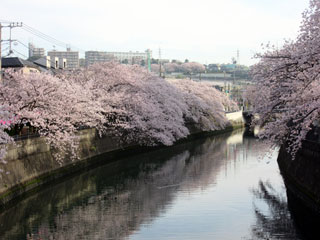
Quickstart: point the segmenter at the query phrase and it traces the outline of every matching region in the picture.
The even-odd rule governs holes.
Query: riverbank
[[[301,148],[297,153],[296,157],[293,161],[291,154],[287,152],[284,145],[280,149],[278,159],[278,164],[286,186],[289,206],[297,224],[303,226],[304,232],[312,239],[319,239],[320,235],[318,228],[320,221],[320,184],[319,186],[320,178],[320,143],[309,141],[304,141]]]
[[[308,141],[304,141],[302,147],[298,152],[295,159],[293,161],[291,154],[286,151],[285,146],[282,146],[279,152],[278,161],[279,166],[282,174],[285,180],[288,184],[288,188],[293,192],[296,192],[296,195],[300,195],[300,198],[303,198],[306,205],[310,207],[320,215],[320,184],[319,186],[320,178],[320,144],[314,142]]]
[[[120,140],[110,135],[105,136],[101,138],[97,136],[95,129],[87,129],[80,132],[79,159],[72,161],[69,156],[65,156],[61,164],[54,159],[52,150],[46,143],[44,138],[35,138],[18,141],[15,145],[10,145],[5,159],[8,163],[0,165],[0,169],[3,169],[2,178],[0,184],[0,207],[4,207],[13,202],[49,183],[65,178],[71,175],[76,174],[84,169],[89,168],[112,161],[121,157],[157,149],[161,147],[144,147],[136,145],[120,143]],[[201,132],[196,129],[190,129],[191,133],[188,138],[177,142],[176,144],[202,137],[223,133],[234,129],[243,126],[242,112],[228,113],[227,116],[231,124],[226,128],[222,130],[209,132]]]
[[[290,214],[286,208],[285,190],[276,160],[278,151],[270,156],[261,159],[261,153],[268,150],[269,146],[254,138],[243,136],[243,128],[228,133],[210,137],[206,137],[173,146],[119,159],[81,172],[58,183],[51,184],[0,212],[0,240],[18,240],[30,238],[37,239],[66,239],[70,240],[87,239],[173,239],[217,239],[221,240],[240,239],[278,239],[303,240],[295,234],[296,227],[292,224]]]

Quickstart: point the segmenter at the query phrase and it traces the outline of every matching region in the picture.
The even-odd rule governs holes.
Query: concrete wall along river
[[[18,141],[13,145],[8,146],[7,154],[5,159],[7,162],[6,164],[0,163],[1,174],[0,189],[0,206],[2,206],[26,193],[36,189],[40,186],[75,173],[87,167],[97,164],[101,164],[121,156],[127,155],[131,153],[136,153],[147,150],[145,148],[134,145],[121,145],[119,139],[110,135],[101,138],[97,136],[95,129],[87,129],[80,132],[80,144],[79,148],[80,156],[79,160],[71,160],[68,156],[64,156],[64,160],[60,163],[54,159],[52,151],[43,137],[29,139]],[[234,126],[243,126],[242,112],[235,112],[226,114],[232,125],[224,130],[231,130]],[[202,133],[193,129],[191,134],[193,135]]]

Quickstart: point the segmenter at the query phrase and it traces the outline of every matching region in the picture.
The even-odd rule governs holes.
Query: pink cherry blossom
[[[303,15],[303,20],[298,38],[293,41],[287,41],[281,49],[267,45],[265,53],[257,55],[261,60],[252,69],[253,78],[256,82],[256,89],[251,101],[255,108],[255,113],[259,114],[258,124],[264,127],[260,135],[262,138],[266,138],[276,144],[282,144],[286,143],[289,145],[288,150],[294,156],[300,147],[307,134],[314,125],[319,121],[320,109],[320,79],[319,75],[320,69],[320,2],[317,0],[310,0],[310,8],[305,11]]]
[[[45,137],[51,147],[58,150],[56,156],[60,161],[66,153],[71,157],[77,157],[78,142],[77,133],[81,127],[96,128],[99,135],[112,134],[118,137],[124,143],[137,144],[150,146],[159,145],[171,145],[176,141],[189,135],[188,124],[196,124],[200,130],[214,130],[224,128],[228,123],[223,110],[236,105],[220,92],[210,86],[186,80],[174,81],[169,82],[136,65],[125,65],[112,62],[92,65],[87,68],[62,72],[54,76],[43,73],[22,74],[11,70],[7,71],[4,81],[0,83],[0,101],[3,105],[3,109],[0,113],[0,119],[7,121],[14,121],[14,124],[24,124],[28,123],[35,127],[41,136]],[[4,131],[9,125],[0,125],[0,143],[4,144],[12,140]]]

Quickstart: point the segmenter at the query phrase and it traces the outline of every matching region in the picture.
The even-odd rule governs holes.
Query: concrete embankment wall
[[[297,154],[296,158],[293,161],[291,154],[286,151],[285,146],[281,147],[279,152],[278,161],[279,167],[285,183],[287,191],[288,207],[289,205],[290,212],[301,233],[309,239],[320,239],[320,233],[319,229],[320,223],[320,151],[320,143],[305,141]]]
[[[142,147],[135,145],[128,145],[120,144],[119,139],[112,136],[98,137],[95,129],[87,129],[81,131],[79,135],[80,139],[79,152],[79,160],[72,160],[66,155],[61,163],[55,160],[52,150],[42,137],[17,141],[16,144],[8,146],[8,151],[5,159],[8,163],[4,164],[0,163],[1,174],[0,187],[0,207],[11,201],[20,197],[29,192],[38,188],[38,187],[53,181],[68,176],[86,168],[95,165],[106,163],[119,157],[134,153],[138,153],[144,151],[151,150],[150,148]],[[217,134],[225,131],[229,131],[236,127],[243,125],[242,112],[235,112],[227,115],[232,125],[221,131],[209,132],[200,132],[193,129],[190,138],[208,135]]]
[[[130,146],[120,146],[117,139],[107,136],[100,139],[96,134],[95,129],[87,129],[81,131],[80,135],[79,156],[80,156],[79,160],[72,161],[69,156],[65,156],[61,164],[55,159],[52,151],[43,137],[35,138],[19,141],[17,141],[15,145],[9,145],[5,160],[8,162],[5,164],[0,164],[0,167],[3,171],[1,175],[0,188],[0,205],[7,202],[16,197],[36,187],[45,183],[64,176],[85,167],[89,164],[87,161],[92,158],[108,152],[112,152],[123,148],[127,148]]]
[[[278,162],[281,172],[286,184],[287,189],[306,206],[303,207],[309,208],[312,211],[316,212],[320,217],[320,143],[313,142],[309,141],[304,141],[301,148],[293,161],[291,154],[287,152],[286,147],[282,146],[279,151]]]

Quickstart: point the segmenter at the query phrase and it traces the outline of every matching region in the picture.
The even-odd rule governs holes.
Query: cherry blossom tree
[[[198,124],[200,129],[206,131],[217,130],[225,128],[228,123],[225,114],[226,108],[236,110],[237,106],[235,102],[231,101],[228,97],[221,92],[217,90],[212,86],[206,83],[201,83],[190,80],[180,80],[170,79],[169,82],[179,88],[184,94],[184,101],[188,104],[189,110],[189,115],[187,115],[187,121],[193,124]]]
[[[159,145],[171,145],[176,141],[189,135],[188,123],[197,124],[201,130],[214,130],[224,128],[229,121],[225,118],[224,107],[234,105],[227,97],[212,87],[205,84],[182,80],[169,82],[150,73],[145,69],[136,65],[125,65],[113,62],[92,65],[87,68],[70,72],[66,71],[54,76],[42,73],[21,74],[12,70],[6,72],[5,78],[0,84],[0,102],[3,106],[0,110],[0,115],[7,124],[0,125],[0,143],[5,143],[12,140],[4,130],[12,126],[12,122],[8,123],[8,119],[14,119],[15,126],[29,124],[35,128],[41,136],[45,137],[50,146],[58,150],[56,155],[58,160],[62,160],[64,155],[69,153],[72,158],[77,156],[78,139],[77,133],[81,127],[96,128],[100,135],[111,134],[120,138],[123,143],[131,143],[150,146]]]
[[[205,66],[202,64],[194,62],[181,63],[177,63],[173,62],[174,63],[166,63],[162,65],[162,71],[164,71],[167,73],[179,72],[187,74],[198,73],[203,73],[205,70]],[[160,65],[158,64],[151,64],[151,68],[152,72],[159,72],[160,68]]]
[[[137,66],[127,66],[114,63],[95,64],[88,68],[72,73],[77,82],[89,81],[93,81],[93,89],[89,90],[96,93],[95,98],[101,103],[107,120],[105,126],[119,136],[126,142],[134,142],[144,145],[154,145],[158,144],[171,145],[177,140],[186,136],[190,133],[186,127],[186,121],[200,124],[202,130],[214,130],[223,128],[228,122],[225,117],[224,106],[234,106],[232,102],[225,96],[211,86],[190,81],[183,81],[179,82],[171,81],[167,81],[149,73],[143,69]]]
[[[319,121],[320,107],[320,30],[320,2],[317,0],[311,0],[309,8],[303,14],[303,21],[301,26],[299,35],[295,41],[287,41],[281,49],[267,45],[265,53],[257,55],[261,61],[252,68],[253,77],[256,82],[257,93],[252,101],[254,103],[255,113],[259,113],[259,119],[257,123],[264,127],[260,136],[280,145],[284,144],[288,144],[288,150],[294,156],[300,147],[307,134],[311,129]]]
[[[182,65],[177,63],[165,63],[164,66],[165,71],[168,73],[178,72],[182,72]]]
[[[93,83],[91,91],[95,93],[95,99],[101,103],[106,120],[104,126],[118,136],[125,142],[133,142],[144,145],[155,145],[159,144],[170,145],[178,139],[185,137],[190,133],[184,124],[184,115],[187,111],[187,107],[179,90],[162,79],[150,74],[144,69],[138,66],[120,65],[111,61],[111,63],[97,64],[90,66],[89,68],[78,71],[72,74],[76,81],[81,82],[85,82],[89,81]]]
[[[6,104],[2,104],[4,105],[0,106],[0,161],[3,163],[5,163],[3,159],[6,153],[7,144],[12,143],[13,143],[13,138],[10,137],[6,131],[6,130],[10,130],[12,126],[15,122],[14,116],[13,115],[10,111],[10,109],[8,105]]]
[[[152,72],[156,72],[159,73],[160,69],[160,65],[158,64],[151,64],[151,70]]]
[[[260,93],[259,89],[257,89],[256,85],[252,84],[250,84],[245,86],[244,85],[242,95],[244,106],[246,111],[250,111],[255,104],[254,100],[258,97],[257,94],[261,94]]]
[[[7,71],[4,79],[1,83],[0,90],[0,102],[8,105],[15,119],[15,124],[21,125],[28,124],[36,128],[40,135],[46,137],[47,142],[53,147],[60,150],[57,155],[58,160],[62,157],[60,153],[71,152],[71,156],[76,156],[77,142],[77,138],[75,134],[80,126],[96,127],[103,117],[99,112],[99,102],[90,101],[92,92],[88,91],[86,85],[81,85],[65,79],[52,76],[48,74],[36,73],[24,74],[12,71]]]
[[[201,73],[205,71],[205,69],[204,65],[201,64],[196,62],[186,62],[188,63],[184,63],[180,66],[182,66],[182,71],[186,73]]]

